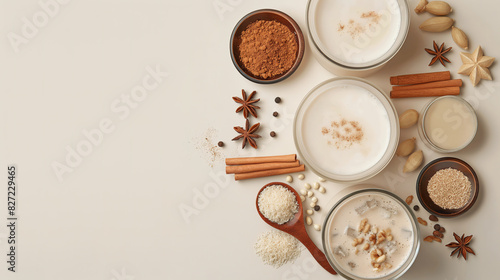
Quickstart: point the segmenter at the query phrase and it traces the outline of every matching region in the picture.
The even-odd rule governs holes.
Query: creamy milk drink
[[[340,203],[332,214],[329,235],[329,245],[336,265],[353,275],[364,278],[378,278],[392,273],[405,264],[410,257],[413,247],[415,235],[409,215],[397,200],[390,196],[372,191],[353,195]]]

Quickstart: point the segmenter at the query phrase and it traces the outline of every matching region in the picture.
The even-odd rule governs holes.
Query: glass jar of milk
[[[402,46],[406,38],[409,29],[410,21],[408,4],[406,0],[309,0],[306,13],[306,18],[310,45],[314,55],[320,64],[325,68],[336,75],[351,76],[367,76],[378,70],[394,56]]]

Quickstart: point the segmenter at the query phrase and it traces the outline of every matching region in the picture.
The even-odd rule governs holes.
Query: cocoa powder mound
[[[275,77],[288,71],[293,65],[297,56],[298,44],[295,36],[288,27],[276,21],[258,20],[247,27],[241,34],[241,44],[239,45],[240,59],[246,69],[255,76],[266,79]]]

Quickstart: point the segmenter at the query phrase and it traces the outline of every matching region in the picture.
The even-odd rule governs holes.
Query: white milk
[[[332,218],[330,233],[330,243],[332,248],[333,256],[340,266],[351,273],[359,277],[368,278],[377,278],[391,273],[403,265],[409,257],[412,249],[414,235],[411,222],[409,216],[398,202],[392,198],[387,196],[374,193],[366,193],[353,196],[342,203]],[[363,247],[368,241],[374,227],[380,231],[389,229],[392,236],[392,241],[386,240],[377,245],[371,245],[368,251],[364,250]],[[381,264],[382,268],[377,271],[372,264],[372,259],[370,253],[374,248],[382,249],[386,257],[385,262]],[[366,218],[371,226],[369,233],[360,232],[358,229],[361,220]],[[360,237],[365,238],[364,242],[356,247],[353,246],[353,240]]]
[[[434,102],[429,108],[426,113],[424,123],[425,131],[430,141],[437,146],[443,149],[454,150],[462,147],[466,145],[474,138],[477,127],[477,122],[473,112],[464,103],[461,99],[453,98],[443,98]]]
[[[308,154],[314,163],[328,172],[339,175],[351,175],[358,174],[374,166],[383,156],[388,147],[390,135],[390,124],[388,115],[382,103],[371,93],[367,89],[354,85],[338,85],[328,89],[313,100],[304,115],[302,126],[302,138]],[[352,141],[342,141],[341,137],[350,137],[357,138]],[[340,138],[335,136],[335,132],[339,133]],[[345,119],[345,126],[341,125]],[[339,124],[339,127],[335,127],[335,123]]]
[[[401,9],[396,0],[327,0],[323,1],[319,1],[316,11],[316,20],[315,24],[320,43],[320,48],[332,59],[343,64],[350,64],[375,62],[387,54],[395,42],[401,27]]]

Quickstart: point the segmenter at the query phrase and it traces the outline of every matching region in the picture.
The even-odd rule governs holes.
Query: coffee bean
[[[320,209],[320,207],[321,206],[318,205],[314,206],[314,210],[317,211],[321,210]]]
[[[273,131],[271,131],[270,134],[271,137],[275,137],[276,135],[277,134]]]
[[[439,224],[435,224],[434,227],[435,230],[438,231],[439,231],[441,227],[440,226]]]
[[[276,97],[275,100],[276,103],[280,103],[281,102],[281,98],[280,97]]]
[[[443,238],[444,235],[442,233],[438,231],[434,231],[433,234],[435,237]]]
[[[416,211],[419,211],[419,206],[418,205],[414,205],[413,209]]]
[[[440,227],[439,231],[442,233],[444,233],[446,231],[444,227]]]
[[[273,111],[273,116],[276,117],[280,114],[279,113],[275,111],[274,113]]]
[[[219,141],[218,144],[219,147],[223,147],[224,146],[224,142],[223,141]]]
[[[438,218],[434,215],[430,215],[429,218],[429,220],[434,221],[438,221]]]

